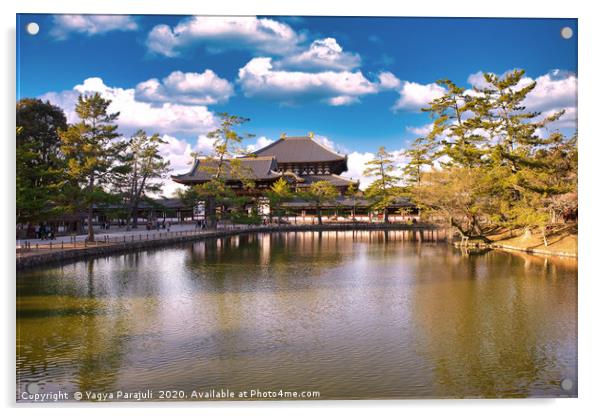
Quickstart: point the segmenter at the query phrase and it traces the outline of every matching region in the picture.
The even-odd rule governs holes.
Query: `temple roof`
[[[283,164],[289,163],[345,161],[346,157],[335,152],[320,144],[309,137],[304,136],[302,137],[284,137],[269,145],[252,153],[252,155],[261,156],[272,156],[276,158],[278,163]]]
[[[359,185],[359,181],[355,181],[333,174],[328,175],[306,175],[302,176],[303,182],[297,184],[301,187],[310,186],[312,183],[320,181],[327,181],[335,186],[340,187],[345,186],[349,186],[350,184]]]
[[[242,174],[250,179],[259,180],[275,179],[283,176],[277,170],[277,164],[274,157],[271,156],[267,157],[258,157],[240,158],[235,160],[240,161],[240,169]],[[172,178],[175,182],[182,183],[205,181],[210,180],[214,174],[213,170],[217,164],[217,160],[197,159],[189,173],[178,175],[173,175]],[[236,175],[232,175],[231,160],[225,160],[224,163],[225,168],[223,178],[227,180],[237,179]]]

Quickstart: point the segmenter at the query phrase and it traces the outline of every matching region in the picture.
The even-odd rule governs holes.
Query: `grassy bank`
[[[578,234],[576,225],[572,225],[557,229],[547,234],[548,246],[544,244],[543,237],[540,231],[534,231],[528,235],[522,230],[510,230],[498,231],[487,236],[492,242],[492,247],[513,250],[518,250],[540,254],[558,255],[574,257],[578,257]]]

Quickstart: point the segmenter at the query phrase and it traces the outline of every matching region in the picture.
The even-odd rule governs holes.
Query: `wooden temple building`
[[[256,187],[250,191],[244,189],[242,181],[235,179],[240,176],[232,173],[231,161],[226,161],[224,175],[227,185],[239,194],[258,195],[257,203],[261,204],[261,194],[271,187],[273,183],[281,178],[287,180],[293,192],[301,192],[317,181],[328,181],[338,189],[339,197],[323,206],[323,212],[335,217],[364,216],[366,220],[373,215],[369,211],[369,202],[360,196],[352,197],[346,195],[351,184],[359,190],[359,180],[348,179],[341,176],[348,168],[346,155],[342,155],[320,144],[310,136],[288,137],[283,135],[280,139],[271,144],[248,155],[236,159],[235,169],[245,172],[244,176],[254,181]],[[196,159],[189,173],[171,176],[175,182],[189,186],[204,183],[210,180],[214,170],[209,164],[216,162],[203,159]],[[303,222],[315,214],[315,205],[298,197],[291,201],[283,204],[288,216],[296,220],[300,217]],[[405,199],[400,199],[390,209],[391,214],[405,207],[411,210],[415,206]]]
[[[347,157],[334,152],[309,137],[282,137],[277,141],[244,157],[237,158],[236,168],[244,172],[247,177],[255,182],[256,189],[261,192],[267,189],[278,179],[283,178],[288,181],[293,191],[300,191],[318,181],[327,181],[333,184],[343,195],[350,185],[359,186],[359,182],[344,178],[339,175],[347,170]],[[172,176],[173,181],[186,185],[193,185],[205,183],[209,180],[213,170],[207,167],[208,162],[202,159],[197,159],[189,173]],[[229,186],[235,189],[242,189],[241,181],[232,179],[233,175],[229,167],[230,161],[226,161],[225,177]]]

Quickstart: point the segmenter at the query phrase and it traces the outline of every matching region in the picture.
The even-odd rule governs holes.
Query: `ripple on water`
[[[576,264],[541,262],[537,257],[494,252],[478,256],[464,256],[445,245],[412,243],[391,237],[386,241],[366,234],[330,233],[319,238],[316,233],[293,233],[284,235],[252,236],[233,242],[205,242],[72,264],[43,270],[20,272],[17,285],[17,378],[20,390],[35,382],[42,391],[91,389],[198,388],[320,390],[323,398],[470,397],[558,396],[562,378],[576,378]]]

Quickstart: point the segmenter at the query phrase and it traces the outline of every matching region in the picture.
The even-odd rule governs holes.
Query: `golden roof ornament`
[[[285,139],[286,137],[286,133],[282,132],[284,133],[281,133],[280,138],[281,139]]]
[[[312,131],[308,132],[308,137],[311,139],[315,138],[314,137],[314,133],[315,132]]]

